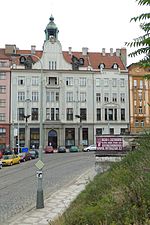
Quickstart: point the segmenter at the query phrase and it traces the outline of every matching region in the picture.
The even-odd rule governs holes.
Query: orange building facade
[[[130,117],[130,132],[131,134],[135,134],[146,131],[146,130],[150,129],[150,84],[150,80],[145,79],[144,75],[149,74],[150,76],[150,68],[145,69],[141,67],[140,68],[137,64],[133,64],[128,67],[129,77],[129,97]]]

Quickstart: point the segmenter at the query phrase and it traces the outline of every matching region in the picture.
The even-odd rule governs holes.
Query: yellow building
[[[138,132],[143,132],[146,130],[150,129],[150,105],[149,107],[150,99],[150,80],[146,80],[144,76],[145,74],[149,74],[150,76],[150,68],[145,69],[136,64],[133,64],[128,67],[129,77],[129,90],[130,114],[130,130],[131,134],[140,133]]]

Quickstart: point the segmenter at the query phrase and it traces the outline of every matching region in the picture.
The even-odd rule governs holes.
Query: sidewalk
[[[12,218],[14,219],[9,222],[9,220],[6,225],[49,225],[49,222],[53,220],[58,216],[62,214],[69,205],[85,187],[94,177],[96,174],[95,168],[92,168],[85,173],[80,176],[75,182],[75,183],[64,189],[62,189],[58,191],[53,194],[47,199],[44,202],[44,208],[42,209],[38,209],[34,208],[29,211],[19,215],[18,217]]]

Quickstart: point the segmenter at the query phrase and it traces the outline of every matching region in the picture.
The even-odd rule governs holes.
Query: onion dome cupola
[[[55,23],[54,22],[54,18],[51,14],[51,17],[49,19],[50,21],[47,26],[45,30],[46,40],[48,40],[52,37],[56,39],[57,41],[58,39],[58,33],[59,31]]]

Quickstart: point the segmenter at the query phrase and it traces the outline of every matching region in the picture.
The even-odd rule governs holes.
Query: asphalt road
[[[20,165],[16,165],[4,167],[0,170],[0,225],[4,224],[6,221],[14,216],[18,213],[28,210],[36,205],[37,182],[36,173],[37,169],[35,165],[38,159],[21,163]],[[46,198],[54,192],[58,190],[67,185],[71,184],[74,180],[88,169],[92,168],[95,163],[95,158],[93,152],[82,152],[78,153],[65,153],[43,154],[44,169],[43,167],[43,184],[44,198]]]

